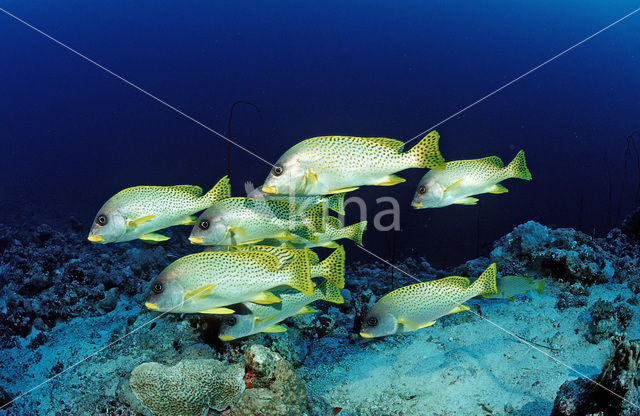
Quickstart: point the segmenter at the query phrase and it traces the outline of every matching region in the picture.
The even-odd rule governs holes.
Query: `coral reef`
[[[555,400],[551,416],[573,416],[593,414],[612,416],[635,416],[639,414],[637,407],[638,399],[638,386],[640,382],[638,368],[640,357],[640,345],[635,341],[626,341],[626,336],[623,334],[612,337],[614,350],[601,372],[595,379],[603,388],[584,378],[565,382],[560,388]]]
[[[138,241],[130,244],[96,246],[86,241],[86,235],[76,227],[70,230],[56,230],[43,223],[31,232],[0,224],[0,345],[10,342],[12,335],[25,336],[31,332],[32,326],[45,331],[51,329],[57,322],[80,316],[98,315],[113,310],[120,295],[141,299],[148,283],[158,272],[170,262],[170,258],[189,253],[190,247],[185,238],[179,235],[162,245],[151,246]]]
[[[231,409],[233,415],[242,416],[258,416],[262,415],[279,416],[300,416],[305,414],[308,408],[306,387],[304,383],[294,372],[292,366],[278,354],[260,345],[253,345],[244,353],[244,359],[246,363],[246,374],[245,379],[248,387]]]
[[[228,366],[215,359],[201,359],[197,360],[183,360],[170,367],[154,362],[142,363],[132,371],[129,383],[131,389],[142,404],[158,416],[201,416],[210,408],[218,410],[223,410],[233,403],[245,388],[244,377],[244,366]]]
[[[491,261],[496,262],[501,265],[501,274],[520,274],[550,277],[558,281],[571,283],[579,282],[583,284],[604,283],[612,280],[616,272],[618,260],[616,256],[603,248],[591,237],[579,231],[567,228],[552,229],[532,221],[530,221],[517,227],[511,232],[497,241],[491,254]]]

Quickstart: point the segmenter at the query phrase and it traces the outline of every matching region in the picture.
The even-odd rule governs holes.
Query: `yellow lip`
[[[272,186],[266,187],[267,186],[262,186],[262,191],[267,194],[276,194],[276,186]]]
[[[372,335],[361,332],[360,331],[360,336],[364,338],[373,338],[373,336]]]
[[[158,311],[157,310],[159,309],[156,303],[145,302],[145,306],[150,310]]]
[[[102,235],[90,235],[86,238],[90,241],[96,243],[102,242],[103,240],[103,239]]]
[[[203,244],[204,242],[203,238],[192,237],[188,237],[189,241],[193,244]]]
[[[229,341],[233,339],[233,336],[228,336],[230,335],[225,336],[223,335],[219,335],[219,339],[223,340],[224,341]]]
[[[412,206],[415,208],[421,208],[423,206],[423,202],[412,202]]]

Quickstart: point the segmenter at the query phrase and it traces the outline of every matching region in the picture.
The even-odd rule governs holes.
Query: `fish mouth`
[[[373,338],[373,336],[369,334],[362,332],[360,332],[359,335],[364,338]]]
[[[91,242],[95,243],[99,243],[103,242],[104,239],[103,239],[102,235],[90,235],[86,238]]]
[[[224,341],[229,341],[233,339],[233,336],[229,335],[219,335],[219,339],[223,340]]]
[[[412,202],[412,207],[417,208],[422,208],[424,204],[423,202]]]
[[[157,303],[145,302],[145,306],[150,310],[156,311],[159,310],[159,306],[158,308]]]
[[[276,186],[262,186],[261,190],[265,193],[268,194],[276,194]]]
[[[188,237],[189,241],[193,244],[204,244],[204,240],[203,238],[193,237]]]

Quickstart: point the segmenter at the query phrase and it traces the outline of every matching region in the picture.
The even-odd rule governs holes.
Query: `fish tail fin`
[[[362,245],[363,234],[367,225],[367,221],[363,221],[361,222],[344,227],[340,230],[343,234],[344,238],[348,238],[359,245]]]
[[[476,294],[473,296],[484,295],[497,295],[498,293],[496,278],[497,273],[496,264],[494,263],[489,266],[469,288],[469,289]]]
[[[345,215],[344,207],[344,203],[345,193],[339,193],[331,196],[327,199],[327,207],[333,211],[341,215]]]
[[[303,216],[314,232],[325,233],[325,209],[326,205],[324,203],[320,203],[315,205],[307,210],[303,212]]]
[[[310,268],[310,262],[308,252],[300,252],[289,264],[282,269],[283,272],[289,273],[290,279],[285,283],[289,286],[303,293],[308,296],[313,296],[315,284],[311,279]]]
[[[411,160],[411,166],[417,168],[444,169],[445,165],[445,161],[440,153],[438,144],[440,136],[436,131],[432,131],[428,134],[407,152],[406,154]]]
[[[340,289],[344,288],[345,284],[344,274],[345,272],[345,252],[343,246],[338,246],[328,257],[317,265],[311,266],[311,273],[312,277],[323,277],[328,281]]]
[[[217,202],[231,197],[230,187],[229,180],[228,176],[225,176],[217,182],[215,186],[204,195],[202,197],[203,200],[207,202],[208,206],[209,206]]]
[[[326,280],[318,285],[316,292],[320,294],[319,299],[330,302],[340,304],[344,303],[344,299],[341,294],[340,289],[333,284]]]
[[[539,294],[543,294],[545,284],[545,280],[547,279],[541,279],[537,281],[532,285],[533,290]]]
[[[532,176],[530,172],[527,167],[526,162],[524,151],[520,150],[514,158],[508,165],[505,169],[508,174],[510,178],[516,178],[526,180],[531,180]]]

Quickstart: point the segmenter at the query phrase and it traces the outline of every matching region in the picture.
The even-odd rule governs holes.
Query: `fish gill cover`
[[[0,6],[0,53],[3,72],[0,225],[0,415],[99,414],[367,415],[402,414],[637,415],[638,299],[640,292],[640,149],[637,57],[638,18],[632,2],[540,4],[292,4],[140,2],[131,4],[119,0],[108,4],[60,2],[55,6],[9,1]],[[234,381],[220,401],[220,380]]]

